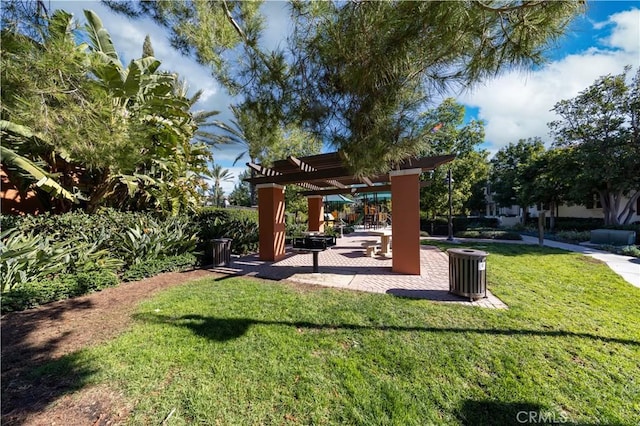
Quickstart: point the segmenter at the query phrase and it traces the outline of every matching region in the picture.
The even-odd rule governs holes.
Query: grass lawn
[[[82,351],[42,368],[36,375],[78,375],[78,385],[106,384],[124,393],[134,406],[129,419],[131,424],[159,424],[175,408],[168,424],[217,424],[240,425],[265,424],[491,424],[516,424],[532,415],[567,424],[639,424],[640,415],[640,290],[626,283],[604,265],[588,257],[549,248],[502,244],[469,244],[489,251],[488,272],[490,290],[510,306],[509,310],[494,310],[314,287],[306,287],[238,278],[202,280],[171,289],[140,305],[135,327],[107,345]]]

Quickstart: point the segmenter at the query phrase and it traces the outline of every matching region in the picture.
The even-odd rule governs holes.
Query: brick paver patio
[[[508,308],[504,303],[487,290],[487,298],[472,302],[467,299],[449,293],[448,272],[448,255],[433,246],[422,246],[420,255],[421,259],[421,276],[397,274],[391,271],[392,259],[378,255],[374,257],[365,256],[364,242],[379,242],[379,237],[361,230],[337,239],[337,245],[319,254],[319,273],[312,273],[312,254],[295,253],[288,250],[285,258],[277,262],[260,261],[257,255],[234,258],[231,266],[212,268],[217,272],[236,275],[246,275],[275,280],[285,280],[368,292],[385,293],[403,297],[421,298],[448,303],[456,303],[491,308]]]

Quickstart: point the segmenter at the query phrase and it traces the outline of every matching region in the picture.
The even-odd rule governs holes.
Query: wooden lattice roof
[[[270,183],[284,185],[296,184],[307,189],[303,195],[322,195],[387,191],[391,188],[390,184],[389,171],[371,176],[357,177],[347,168],[338,152],[327,153],[299,158],[291,156],[284,160],[278,160],[269,167],[265,167],[259,164],[247,163],[247,166],[261,176],[245,179],[247,182],[258,185]],[[454,160],[455,154],[429,157],[409,158],[396,165],[392,170],[400,170],[420,168],[424,172],[433,170],[439,166]]]

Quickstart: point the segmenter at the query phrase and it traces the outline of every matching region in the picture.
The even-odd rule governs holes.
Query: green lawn
[[[123,392],[134,407],[130,417],[131,424],[158,424],[175,408],[169,424],[217,424],[240,425],[265,424],[491,424],[516,424],[533,412],[566,424],[639,424],[640,415],[640,290],[626,283],[604,265],[583,256],[552,249],[517,245],[477,244],[491,253],[488,262],[489,289],[509,305],[510,310],[493,310],[372,294],[262,282],[239,278],[202,280],[169,290],[140,306],[135,327],[109,344],[75,354],[42,369],[38,374],[78,375],[79,385],[104,384]]]

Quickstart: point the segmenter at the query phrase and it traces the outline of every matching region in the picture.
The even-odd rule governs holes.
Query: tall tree
[[[626,79],[631,68],[627,67],[624,72],[618,75],[607,75],[600,78],[574,98],[558,102],[552,109],[562,118],[549,124],[558,146],[565,148],[577,166],[571,169],[569,199],[579,204],[593,193],[598,195],[603,209],[605,224],[624,224],[630,221],[635,211],[636,202],[640,195],[640,67],[628,85]]]
[[[233,182],[233,174],[227,169],[225,169],[220,165],[217,164],[212,167],[211,176],[213,180],[213,185],[211,189],[211,192],[214,204],[218,207],[223,206],[224,191],[222,188],[222,182]]]
[[[84,190],[77,178],[83,168],[85,175],[106,164],[116,164],[124,160],[123,154],[133,148],[127,141],[122,118],[112,116],[112,100],[106,91],[96,85],[88,76],[90,65],[86,52],[87,44],[76,45],[74,34],[76,29],[70,14],[56,10],[51,17],[45,17],[37,39],[20,32],[20,26],[10,26],[2,30],[2,98],[1,111],[2,119],[8,122],[3,127],[3,145],[37,164],[63,187],[69,190],[74,186],[80,191]],[[50,198],[47,193],[38,192],[44,205],[56,210],[65,211],[71,207],[68,199]],[[25,186],[37,180],[24,175],[14,176],[24,181]]]
[[[237,144],[243,146],[243,151],[235,158],[234,165],[240,160],[244,158],[252,163],[269,164],[274,161],[291,155],[298,156],[305,156],[319,153],[321,148],[321,141],[314,135],[304,131],[293,125],[289,125],[283,128],[265,130],[262,125],[262,121],[257,118],[255,111],[251,110],[249,104],[237,105],[232,105],[231,109],[235,118],[228,123],[220,121],[213,121],[213,124],[224,132],[212,137],[219,144]],[[251,184],[250,189],[251,206],[256,203],[255,187]],[[251,168],[251,178],[256,173]]]
[[[447,98],[439,106],[420,115],[412,132],[422,140],[423,147],[420,155],[439,155],[456,154],[456,159],[446,167],[439,167],[429,178],[429,186],[421,189],[421,210],[428,212],[430,216],[442,215],[448,212],[448,186],[446,182],[448,167],[452,169],[453,182],[452,189],[452,202],[455,212],[462,213],[469,213],[469,202],[473,194],[472,189],[486,183],[488,176],[488,153],[483,150],[479,150],[478,145],[484,142],[484,128],[482,122],[473,120],[465,125],[464,121],[465,109],[452,98]]]
[[[354,172],[360,173],[387,168],[389,164],[421,151],[423,142],[406,131],[419,112],[442,90],[452,87],[466,87],[513,66],[526,67],[542,63],[544,50],[566,30],[568,24],[585,7],[582,0],[551,2],[515,0],[499,1],[490,0],[458,2],[308,2],[292,1],[291,8],[294,30],[288,42],[288,51],[262,51],[259,41],[263,23],[257,2],[106,2],[113,8],[134,17],[149,16],[171,30],[171,41],[184,52],[211,66],[215,76],[253,112],[265,135],[275,134],[277,129],[292,123],[317,133],[321,139],[341,150]],[[224,61],[225,55],[239,60]]]
[[[540,138],[520,139],[517,143],[511,143],[497,152],[491,161],[492,170],[491,173],[491,185],[492,189],[496,194],[494,198],[497,203],[502,206],[508,206],[517,205],[523,208],[525,212],[523,217],[526,219],[527,211],[527,207],[536,201],[533,197],[531,192],[525,190],[526,180],[524,173],[545,151],[544,145]]]
[[[251,202],[250,185],[248,184],[250,183],[243,181],[251,176],[247,169],[239,174],[238,179],[229,197],[235,205],[242,206],[250,207],[252,205]]]
[[[542,63],[545,47],[565,31],[568,23],[583,8],[583,2],[536,2],[513,1],[418,2],[296,2],[293,9],[296,23],[293,41],[297,54],[302,97],[300,111],[310,111],[309,120],[323,131],[336,146],[342,149],[355,170],[379,169],[421,149],[421,140],[406,132],[407,124],[415,118],[416,112],[435,100],[435,96],[446,89],[469,86],[514,66],[525,67]]]
[[[151,57],[155,57],[154,51],[153,48],[150,37],[148,34],[145,37],[143,44],[142,53],[142,58]]]
[[[555,228],[555,220],[557,207],[566,202],[569,189],[573,183],[571,175],[578,165],[573,161],[569,150],[557,148],[545,151],[521,168],[520,189],[523,194],[522,199],[529,200],[533,203],[539,203],[541,208],[547,208],[550,213],[550,229],[552,233]]]

